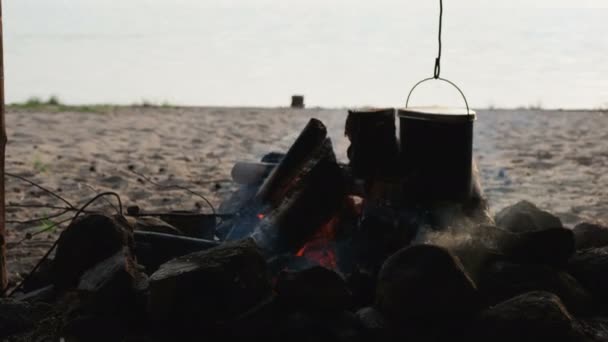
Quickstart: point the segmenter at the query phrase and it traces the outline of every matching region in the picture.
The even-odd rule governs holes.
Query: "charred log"
[[[396,175],[398,156],[398,145],[396,136],[395,115],[394,109],[361,110],[353,110],[349,111],[345,129],[345,134],[349,139],[351,144],[348,150],[348,155],[353,173],[356,177],[365,179],[376,178],[382,178]]]
[[[294,252],[324,224],[330,220],[339,210],[343,202],[346,193],[343,173],[335,160],[331,141],[327,138],[322,151],[318,151],[317,155],[309,161],[303,169],[307,171],[291,186],[292,190],[282,201],[278,207],[263,218],[255,229],[253,236],[256,241],[264,250],[272,255],[283,252],[290,251]]]
[[[327,130],[323,123],[316,119],[311,119],[289,150],[285,156],[264,182],[256,195],[256,199],[264,203],[269,202],[274,206],[278,205],[286,194],[290,191],[296,178],[301,174],[306,165],[318,152],[324,148],[327,135]]]

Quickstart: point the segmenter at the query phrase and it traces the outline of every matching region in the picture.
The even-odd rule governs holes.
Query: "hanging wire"
[[[439,20],[438,41],[438,55],[436,59],[435,58],[434,76],[432,76],[436,79],[440,78],[441,67],[440,62],[441,62],[442,48],[442,28],[443,6],[443,0],[440,0],[440,9]]]

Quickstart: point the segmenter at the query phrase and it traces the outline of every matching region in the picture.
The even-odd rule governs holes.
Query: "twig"
[[[91,190],[95,192],[95,193],[99,193],[99,191],[92,186],[86,183],[80,183],[87,187]],[[114,210],[118,211],[118,210],[114,204],[106,198],[104,197],[101,198],[105,200],[106,204],[107,203],[111,206],[112,206]],[[120,212],[122,213],[122,209]]]
[[[7,204],[6,207],[9,208],[45,208],[49,209],[66,210],[70,210],[74,211],[78,210],[76,208],[72,208],[60,206],[55,206],[47,204]]]
[[[58,237],[50,248],[23,280],[9,293],[9,297],[13,296],[15,292],[21,288],[25,282],[27,282],[38,269],[42,264],[50,255],[57,246],[59,242],[59,238]],[[74,221],[80,214],[84,212],[86,208],[100,198],[104,196],[115,196],[118,200],[120,212],[119,213],[122,217],[122,202],[119,195],[114,192],[105,192],[95,196],[84,205],[78,209],[76,213],[70,220]]]
[[[159,187],[164,188],[175,188],[183,190],[189,192],[189,193],[198,197],[205,201],[211,210],[213,215],[216,215],[216,211],[214,207],[208,199],[204,196],[186,187],[181,186],[177,185],[162,185],[154,181],[148,177],[132,169],[129,169],[129,171],[137,175],[152,184]]]
[[[72,220],[71,216],[70,218],[57,222],[53,222],[53,224],[43,229],[28,235],[27,235],[23,238],[14,244],[11,248],[12,249],[18,246],[24,242],[24,241],[29,240],[36,236],[55,228],[56,227],[60,226],[60,225]]]
[[[29,184],[40,189],[50,195],[58,199],[67,204],[70,208],[75,209],[75,208],[71,203],[61,196],[54,192],[28,179],[24,177],[14,174],[6,172],[5,171],[5,175],[11,177],[16,178]]]
[[[4,221],[7,223],[14,224],[28,224],[35,223],[46,220],[59,217],[73,210],[74,209],[68,208],[66,208],[62,211],[48,216],[27,220],[23,221],[15,220],[8,220]]]

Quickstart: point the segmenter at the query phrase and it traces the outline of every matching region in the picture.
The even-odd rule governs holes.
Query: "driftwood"
[[[6,289],[8,282],[6,266],[5,227],[5,185],[4,181],[5,165],[5,151],[7,140],[5,121],[4,74],[3,44],[2,17],[2,8],[0,3],[0,289],[2,293]]]

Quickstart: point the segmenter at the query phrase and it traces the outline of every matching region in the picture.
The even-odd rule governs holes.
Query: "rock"
[[[136,303],[136,291],[141,291],[146,289],[147,281],[147,277],[139,271],[138,267],[133,257],[128,249],[125,248],[112,256],[102,261],[90,269],[81,276],[77,287],[81,300],[84,304],[88,312],[99,313],[111,313],[121,311],[130,311]]]
[[[515,296],[523,294],[531,291],[545,291],[554,293],[560,297],[571,312],[584,314],[590,311],[593,306],[593,301],[592,297],[584,287],[574,278],[569,274],[544,265],[537,265],[517,264],[501,261],[492,264],[485,269],[478,284],[480,290],[489,305],[494,305]]]
[[[318,266],[299,271],[282,271],[277,278],[275,290],[278,295],[279,301],[291,311],[318,311],[322,312],[335,311],[342,311],[348,308],[352,301],[351,294],[346,285],[345,281],[335,272],[323,267]]]
[[[148,304],[148,313],[153,320],[172,320],[183,325],[200,328],[199,324],[229,320],[250,309],[269,295],[271,290],[265,261],[255,243],[250,238],[221,245],[205,251],[192,253],[172,260],[162,265],[150,278],[150,290]]]
[[[387,327],[385,320],[383,316],[379,311],[372,307],[366,307],[357,311],[356,314],[364,331],[364,335],[368,340],[372,341],[386,340],[388,336]]]
[[[584,341],[593,342],[604,342],[608,341],[608,318],[602,317],[597,317],[595,318],[579,319],[576,325],[576,329],[580,336],[584,337]]]
[[[476,286],[466,273],[460,261],[443,248],[430,245],[416,245],[402,249],[386,260],[379,274],[376,297],[376,306],[390,321],[399,322],[415,319],[451,320],[464,317],[476,311],[478,307],[478,295]]]
[[[25,331],[34,327],[40,319],[44,318],[45,314],[50,311],[50,306],[43,304],[35,304],[9,299],[0,299],[0,339],[4,340],[8,336]]]
[[[251,309],[238,316],[236,319],[228,321],[221,325],[218,335],[222,336],[224,340],[249,340],[253,337],[261,339],[273,341],[277,340],[279,334],[276,323],[283,319],[285,314],[279,304],[275,295],[271,295],[263,300]]]
[[[581,223],[574,227],[573,230],[575,242],[576,249],[578,250],[608,246],[608,227],[597,224],[587,223]]]
[[[608,302],[608,293],[606,290],[608,287],[608,246],[602,248],[598,248],[579,251],[571,258],[568,264],[568,271],[584,286],[590,291],[594,298],[604,302]]]
[[[57,250],[53,265],[53,283],[59,291],[75,286],[79,278],[85,271],[126,247],[132,250],[133,242],[132,231],[126,222],[121,219],[97,214],[82,217],[71,223],[69,227],[62,233],[59,239]]]
[[[130,215],[137,215],[139,214],[141,210],[139,206],[135,205],[131,205],[127,207],[127,213]]]
[[[552,228],[529,232],[525,232],[511,235],[505,239],[501,248],[504,254],[513,261],[520,263],[543,264],[557,266],[565,265],[574,252],[575,248],[574,234],[571,230],[563,228]]]
[[[516,204],[505,208],[498,213],[495,217],[496,224],[502,228],[514,232],[525,232],[536,231],[546,229],[563,227],[561,220],[547,211],[541,210],[531,203],[527,201],[521,201]]]
[[[512,342],[517,341],[535,341],[568,342],[573,341],[576,334],[574,327],[574,320],[557,295],[548,292],[536,291],[526,293],[496,305],[480,313],[472,332],[472,337],[468,340],[477,341]]]
[[[41,263],[37,270],[33,273],[27,279],[23,284],[21,288],[24,293],[28,293],[48,286],[53,283],[53,259],[49,257]]]
[[[176,235],[183,235],[181,231],[175,227],[160,219],[156,217],[148,216],[142,216],[135,219],[134,229],[137,230],[147,231],[161,233]]]
[[[346,311],[329,314],[325,313],[320,315],[316,314],[300,312],[293,313],[287,316],[286,322],[281,332],[280,341],[334,341],[338,342],[345,341],[361,341],[363,333],[360,323],[356,316],[349,312]]]

